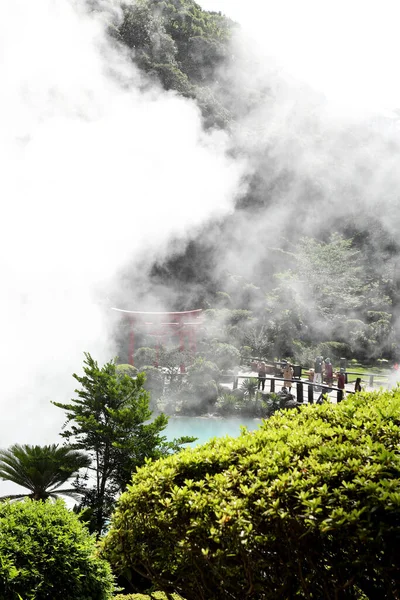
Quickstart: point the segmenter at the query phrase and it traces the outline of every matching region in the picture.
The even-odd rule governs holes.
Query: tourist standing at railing
[[[355,384],[354,392],[360,392],[362,391],[361,382],[361,378],[357,378]]]
[[[261,389],[263,392],[265,387],[266,371],[266,365],[263,361],[258,364],[258,389],[262,388]]]
[[[333,384],[333,369],[332,364],[330,358],[326,358],[325,361],[325,380],[328,386]]]
[[[337,387],[340,389],[344,390],[345,388],[345,374],[344,369],[340,369],[340,371],[337,375]]]
[[[314,369],[314,383],[322,383],[323,365],[324,365],[322,356],[318,356],[315,360]]]
[[[283,372],[284,382],[284,386],[289,389],[289,393],[291,393],[292,382],[294,371],[292,366],[288,361],[284,367]]]

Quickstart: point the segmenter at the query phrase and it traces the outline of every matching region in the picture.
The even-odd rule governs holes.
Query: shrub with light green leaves
[[[236,414],[240,413],[240,411],[244,404],[243,399],[238,398],[236,395],[225,392],[218,397],[216,402],[215,409],[216,413],[222,416],[227,416]]]
[[[109,564],[98,555],[95,541],[75,514],[67,509],[61,499],[57,503],[27,500],[21,503],[0,503],[0,600],[46,600],[59,598],[63,600],[107,600],[113,597],[115,587]]]
[[[127,574],[135,570],[145,575],[160,589],[173,589],[188,600],[269,599],[400,598],[400,390],[360,394],[337,405],[305,406],[300,410],[277,413],[254,432],[244,432],[240,437],[215,439],[201,447],[185,450],[166,459],[146,465],[135,474],[132,485],[120,498],[104,550],[117,571]]]

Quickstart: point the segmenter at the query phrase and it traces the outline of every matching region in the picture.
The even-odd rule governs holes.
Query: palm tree
[[[29,497],[35,500],[45,500],[49,498],[55,498],[59,495],[64,495],[76,498],[79,494],[78,488],[58,489],[82,468],[89,466],[91,461],[87,455],[68,446],[59,446],[55,444],[43,446],[37,446],[13,444],[8,450],[0,450],[0,478],[5,481],[10,481],[30,490],[30,493],[2,496],[0,500],[18,500]]]
[[[244,391],[244,395],[248,397],[250,401],[253,397],[256,394],[258,385],[258,379],[256,378],[247,378],[242,381],[240,386],[243,391]]]

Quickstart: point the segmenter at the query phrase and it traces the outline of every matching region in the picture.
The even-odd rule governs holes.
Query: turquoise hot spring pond
[[[261,419],[230,417],[225,418],[215,417],[183,417],[170,417],[168,425],[165,431],[166,437],[170,440],[183,436],[193,436],[199,439],[190,445],[193,446],[204,443],[210,439],[215,437],[219,437],[228,435],[233,436],[239,436],[241,426],[245,426],[249,430],[257,429],[261,423]]]

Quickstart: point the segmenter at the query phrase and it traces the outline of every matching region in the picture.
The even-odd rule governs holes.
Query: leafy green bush
[[[242,380],[240,384],[241,391],[242,389],[243,391],[245,396],[246,396],[251,399],[256,394],[258,385],[258,378],[254,378],[250,377],[252,378],[247,378]]]
[[[189,600],[201,598],[217,600],[252,598],[257,600],[303,598],[325,599],[346,598],[398,598],[400,593],[400,565],[398,559],[400,548],[400,389],[388,392],[362,393],[337,405],[305,406],[298,411],[279,412],[254,432],[244,432],[237,438],[214,439],[204,445],[145,466],[134,475],[133,484],[121,497],[105,545],[106,554],[118,572],[137,570],[146,576],[161,589],[173,589]]]
[[[181,405],[180,414],[189,415],[201,415],[210,412],[213,408],[218,396],[219,391],[216,382],[212,380],[206,381],[201,385],[190,385],[179,393],[179,397],[181,401]]]
[[[134,357],[135,366],[140,369],[146,365],[153,365],[156,360],[156,350],[153,348],[145,347],[141,347],[135,352]]]
[[[320,354],[314,346],[310,346],[296,339],[292,341],[293,355],[289,361],[303,366],[303,368],[308,368],[312,365],[314,365],[315,357]],[[325,355],[329,357],[329,354]]]
[[[129,364],[118,364],[116,367],[116,372],[118,376],[122,377],[125,375],[127,375],[131,377],[136,377],[138,371],[137,368]]]
[[[245,394],[244,390],[240,388],[235,388],[237,389],[233,389],[230,393],[230,395],[234,396],[238,401],[240,401],[244,400]]]
[[[218,387],[217,383],[220,377],[220,371],[216,364],[202,358],[196,358],[192,365],[188,366],[186,379],[179,394],[179,398],[181,402],[181,414],[192,415],[200,415],[210,411],[217,399],[218,395]]]
[[[208,360],[212,361],[218,368],[222,370],[226,370],[231,369],[239,365],[240,361],[240,353],[238,349],[234,346],[226,343],[215,342],[211,344],[211,345],[207,355]]]
[[[150,394],[151,400],[151,406],[153,409],[156,404],[156,400],[162,395],[164,387],[164,376],[163,372],[156,367],[149,365],[145,365],[141,367],[141,372],[144,372],[146,376],[145,382],[143,386]]]
[[[314,365],[315,357],[321,355],[324,357],[330,357],[334,363],[339,363],[340,358],[351,358],[351,350],[349,344],[333,341],[328,341],[320,343],[318,346],[309,346],[298,340],[293,340],[293,355],[292,360],[306,368],[310,367]]]
[[[281,409],[281,399],[279,395],[275,393],[270,393],[265,395],[262,401],[262,404],[266,414],[266,416],[270,417],[276,412]]]
[[[187,382],[191,385],[195,387],[197,386],[201,387],[205,382],[212,381],[218,382],[220,375],[220,370],[216,364],[203,358],[198,357],[193,363],[187,370]]]
[[[237,396],[229,393],[224,393],[218,397],[215,407],[217,413],[222,416],[237,414],[240,410],[243,404],[243,399],[238,398]]]
[[[216,292],[215,302],[216,306],[223,308],[230,308],[232,305],[232,300],[229,294],[225,292],[221,291],[217,291],[219,292]]]
[[[351,350],[349,344],[332,341],[327,341],[319,344],[317,354],[323,355],[325,357],[329,357],[336,362],[338,362],[340,358],[351,358]]]
[[[287,408],[286,404],[282,401],[282,397],[276,394],[266,394],[258,395],[255,399],[245,398],[241,395],[230,393],[224,393],[219,396],[215,405],[215,409],[216,413],[222,416],[240,416],[248,418],[263,418],[271,416],[274,412],[283,408]],[[234,390],[236,393],[238,390]]]
[[[22,503],[0,503],[0,600],[40,600],[58,598],[65,600],[106,600],[113,597],[114,581],[110,567],[105,560],[98,557],[95,542],[77,516],[66,508],[62,500],[55,503],[27,500]]]
[[[241,358],[241,363],[246,365],[250,363],[252,352],[251,347],[249,346],[241,346],[240,350]]]

